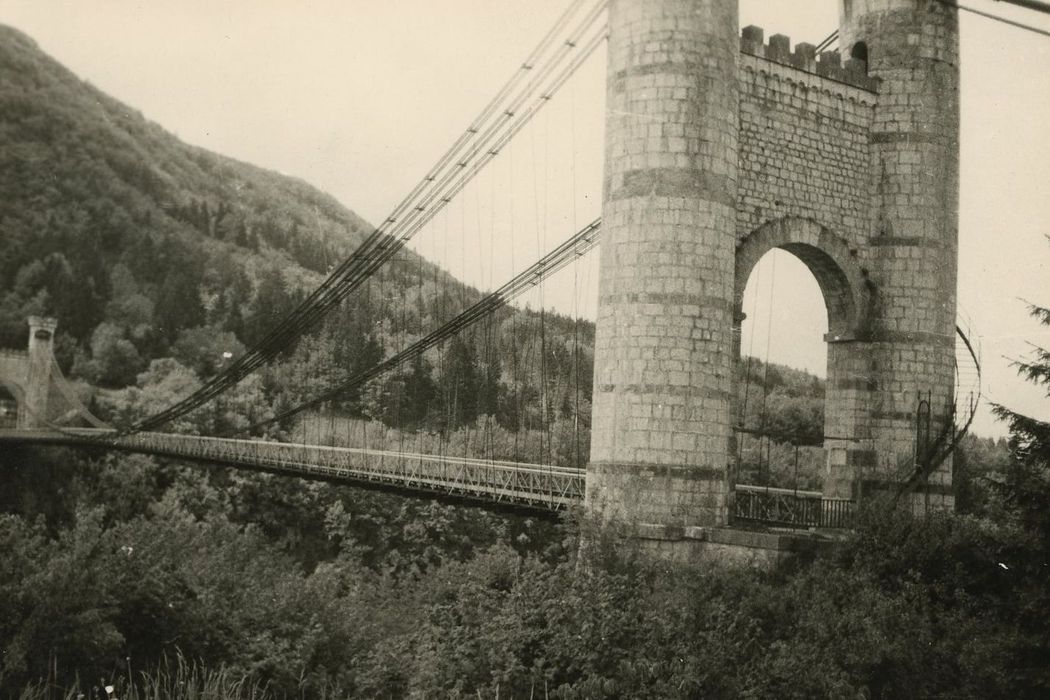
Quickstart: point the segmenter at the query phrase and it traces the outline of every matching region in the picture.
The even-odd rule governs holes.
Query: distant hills
[[[203,298],[239,281],[230,278],[244,272],[254,287],[269,267],[280,269],[291,287],[316,280],[372,230],[361,217],[308,184],[183,143],[135,110],[105,95],[44,54],[30,38],[12,28],[0,26],[0,335],[10,344],[22,330],[22,318],[31,311],[58,315],[66,342],[86,343],[100,322],[126,323],[130,304],[137,311],[135,321],[172,340],[183,327],[201,322],[227,322],[209,308],[197,309],[186,294],[196,282]],[[226,299],[244,309],[250,298]]]
[[[131,384],[153,359],[173,356],[202,376],[221,369],[217,359],[228,347],[235,353],[257,341],[373,230],[367,222],[329,196],[303,182],[186,144],[134,110],[94,88],[42,52],[32,39],[10,27],[0,29],[0,345],[24,346],[27,314],[50,314],[60,319],[56,354],[65,370],[96,385],[117,388]],[[276,401],[282,379],[297,385],[286,389],[297,396],[316,381],[303,376],[305,370],[328,379],[415,339],[478,298],[479,294],[407,249],[285,362],[305,369],[279,371],[269,377],[270,398]],[[494,383],[521,387],[543,375],[567,393],[568,373],[579,372],[590,383],[593,325],[547,314],[545,341],[558,368],[539,367],[540,347],[531,347],[538,314],[506,310],[456,348],[458,365]],[[445,364],[436,356],[413,371],[439,374],[430,364]],[[577,347],[582,364],[567,360],[565,347]],[[437,386],[448,386],[450,378],[434,377]]]
[[[43,53],[33,40],[11,27],[0,26],[0,344],[17,346],[24,342],[24,316],[41,312],[59,317],[60,358],[69,366],[78,348],[89,355],[92,336],[103,322],[117,328],[109,332],[132,343],[143,361],[165,354],[183,330],[200,326],[222,328],[250,343],[291,306],[300,290],[312,287],[372,231],[371,225],[329,196],[301,181],[185,144],[135,110],[107,96]],[[430,277],[438,273],[425,264]]]

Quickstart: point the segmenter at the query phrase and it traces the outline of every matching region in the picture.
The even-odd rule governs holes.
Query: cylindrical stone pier
[[[914,470],[918,445],[917,415],[920,399],[930,398],[930,443],[950,427],[953,396],[958,234],[959,75],[957,10],[934,0],[843,0],[840,6],[840,43],[847,55],[867,60],[869,74],[881,80],[871,139],[873,189],[873,212],[867,263],[877,290],[870,350],[871,424],[875,460],[868,485],[891,487]],[[916,494],[916,506],[952,507],[950,458],[931,475],[927,485]]]
[[[28,317],[29,333],[24,399],[19,408],[17,423],[20,429],[35,429],[45,427],[47,413],[53,352],[54,333],[57,326],[57,320],[53,318],[32,316]]]
[[[614,0],[610,3],[603,225],[596,346],[591,458],[587,473],[586,506],[590,512],[621,522],[662,526],[725,525],[727,510],[733,352],[732,324],[737,168],[737,0]]]

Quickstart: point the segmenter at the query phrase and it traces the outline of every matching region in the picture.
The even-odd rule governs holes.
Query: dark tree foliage
[[[956,508],[958,512],[977,515],[988,512],[997,499],[996,491],[1003,475],[1009,470],[1011,457],[1008,442],[1005,438],[983,438],[968,433],[963,439],[953,454],[952,466]]]
[[[266,269],[260,277],[255,296],[246,320],[247,336],[246,340],[249,345],[253,345],[261,340],[269,330],[294,309],[297,304],[297,294],[289,286],[281,269],[275,266]]]
[[[479,371],[475,348],[471,338],[466,338],[456,335],[451,340],[445,350],[439,382],[443,411],[439,418],[442,426],[448,429],[454,429],[473,422],[478,415],[479,398],[482,381]]]
[[[501,363],[497,353],[490,352],[483,367],[478,394],[478,412],[483,415],[496,416],[499,410]]]
[[[1050,464],[1050,423],[1020,414],[1001,404],[995,407],[998,416],[1009,423],[1011,435],[1011,449],[1016,459],[1031,466],[1040,466],[1045,470]],[[1033,344],[1030,359],[1019,360],[1014,363],[1019,374],[1027,380],[1045,389],[1050,398],[1050,353],[1047,349]],[[1050,309],[1032,304],[1029,308],[1031,315],[1043,325],[1050,327]]]
[[[428,413],[432,408],[434,400],[438,394],[438,387],[432,376],[432,369],[429,362],[420,354],[413,359],[403,380],[404,404],[402,411],[401,424],[411,429],[425,426]]]
[[[995,405],[994,410],[1010,427],[1009,447],[1011,458],[992,485],[1004,518],[1018,525],[1022,536],[1007,551],[1011,555],[1013,576],[1011,583],[1024,602],[1019,622],[1023,635],[1018,641],[1017,671],[1044,695],[1050,694],[1050,670],[1045,662],[1050,655],[1050,422],[1020,414],[1004,405]],[[1016,361],[1015,366],[1022,377],[1044,389],[1050,399],[1050,350],[1033,344],[1030,358]],[[1050,309],[1032,303],[1029,307],[1031,315],[1044,326],[1050,326]]]

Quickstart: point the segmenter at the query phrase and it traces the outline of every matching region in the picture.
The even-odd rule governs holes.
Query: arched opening
[[[736,480],[738,484],[807,491],[822,491],[825,460],[823,445],[827,367],[828,310],[818,280],[802,259],[782,248],[772,248],[763,255],[750,272],[740,303],[744,315],[740,328],[740,349],[736,371]]]
[[[16,397],[5,387],[0,384],[0,429],[13,429],[17,427],[17,423],[18,403]]]
[[[868,48],[865,42],[861,41],[857,41],[852,47],[850,51],[850,57],[868,63]]]
[[[848,498],[854,482],[853,466],[842,454],[855,448],[865,420],[863,355],[855,342],[863,336],[870,294],[864,270],[858,265],[854,253],[843,240],[811,220],[789,217],[764,225],[743,239],[737,247],[735,267],[735,310],[739,337],[734,416],[735,491],[738,497],[756,489],[784,489],[814,500],[819,509],[821,495]]]

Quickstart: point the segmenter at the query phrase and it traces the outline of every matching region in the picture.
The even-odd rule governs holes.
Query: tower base
[[[676,565],[709,565],[752,568],[772,570],[800,557],[806,557],[834,547],[837,540],[833,537],[813,531],[784,532],[751,530],[729,527],[677,527],[658,525],[641,524],[634,527],[632,538],[641,556],[654,562]]]

